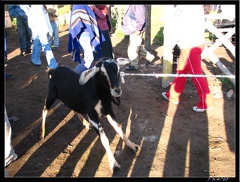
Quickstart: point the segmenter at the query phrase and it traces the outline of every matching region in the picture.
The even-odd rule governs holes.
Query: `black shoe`
[[[23,56],[25,56],[25,51],[21,51],[20,55]]]
[[[155,67],[153,63],[149,61],[147,61],[146,66],[146,68],[150,68],[151,66],[151,68]]]
[[[25,54],[30,54],[31,53],[31,49],[29,47],[27,50],[26,48]]]
[[[127,71],[132,71],[137,70],[139,69],[134,67],[134,66],[129,65],[125,67],[126,72]]]

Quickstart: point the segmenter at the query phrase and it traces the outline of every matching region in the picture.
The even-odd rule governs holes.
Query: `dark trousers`
[[[30,48],[32,44],[31,38],[32,36],[32,32],[28,25],[28,21],[27,17],[19,16],[17,18],[17,28],[19,39],[19,43],[21,52],[23,52],[27,50],[25,49],[30,49]]]

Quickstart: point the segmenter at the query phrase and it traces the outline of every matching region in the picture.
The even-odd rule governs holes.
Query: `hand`
[[[141,33],[141,31],[135,31],[135,33],[138,37]]]
[[[94,5],[89,5],[92,10],[95,10],[97,7]]]

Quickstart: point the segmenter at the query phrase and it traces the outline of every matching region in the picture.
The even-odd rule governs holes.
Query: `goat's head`
[[[81,73],[81,75],[79,80],[79,84],[82,85],[84,84],[92,77],[98,72],[106,77],[106,79],[108,82],[110,88],[110,92],[112,96],[116,97],[120,97],[122,93],[122,90],[119,84],[119,72],[120,68],[116,61],[114,59],[108,58],[102,58],[102,59],[98,61],[96,65],[92,68]]]

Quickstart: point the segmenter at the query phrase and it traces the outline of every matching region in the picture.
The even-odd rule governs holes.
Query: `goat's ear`
[[[99,67],[98,69],[95,65],[94,67],[88,70],[82,72],[80,77],[79,80],[79,84],[82,85],[83,85],[92,77],[99,71]]]

